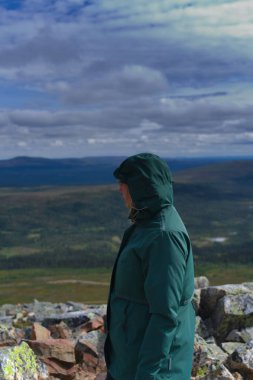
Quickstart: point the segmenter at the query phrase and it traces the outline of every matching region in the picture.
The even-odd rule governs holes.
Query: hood
[[[121,164],[113,173],[118,180],[127,184],[134,204],[134,209],[136,212],[136,219],[144,219],[151,217],[163,208],[173,204],[173,191],[171,174],[167,163],[158,156],[150,153],[142,153],[132,156],[131,156],[121,163]]]

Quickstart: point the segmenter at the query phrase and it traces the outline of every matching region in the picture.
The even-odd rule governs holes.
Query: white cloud
[[[53,147],[62,147],[64,146],[64,142],[62,140],[58,139],[57,139],[53,141],[49,144]]]
[[[123,145],[126,153],[139,148],[166,150],[171,142],[175,148],[182,145],[185,152],[191,152],[203,149],[215,149],[216,144],[245,144],[247,137],[251,142],[252,118],[252,76],[253,52],[250,48],[253,31],[253,5],[251,1],[197,0],[191,3],[187,0],[175,1],[159,0],[152,2],[141,0],[123,2],[108,0],[85,2],[81,0],[24,0],[20,8],[12,11],[3,11],[0,15],[0,81],[10,85],[9,91],[0,86],[0,104],[2,98],[8,97],[7,108],[0,110],[1,146],[2,151],[13,143],[26,142],[24,149],[44,153],[62,151],[62,147],[74,155],[81,155],[81,149],[85,147],[90,153],[99,148],[99,153],[107,152],[112,153],[118,144]],[[80,151],[74,149],[78,144]]]

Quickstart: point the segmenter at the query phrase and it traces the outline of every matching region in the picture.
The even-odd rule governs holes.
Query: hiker
[[[129,217],[132,222],[131,226],[126,230],[113,269],[108,303],[107,318],[107,336],[105,344],[105,355],[108,372],[106,380],[190,380],[192,363],[195,321],[195,314],[192,302],[194,287],[194,277],[193,258],[190,241],[185,227],[178,213],[173,205],[173,192],[171,175],[166,162],[156,155],[149,153],[141,153],[128,158],[115,170],[114,175],[118,180],[121,193],[125,203],[130,211]]]

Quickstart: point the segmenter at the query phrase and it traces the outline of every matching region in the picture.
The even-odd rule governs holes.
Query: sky
[[[153,0],[0,0],[0,160],[16,156],[71,157],[129,155],[141,152],[152,152],[166,157],[243,156],[253,155],[253,0]]]

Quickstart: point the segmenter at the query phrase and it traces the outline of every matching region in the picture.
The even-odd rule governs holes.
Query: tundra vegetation
[[[1,303],[31,302],[34,298],[52,301],[66,301],[74,298],[80,302],[95,303],[105,303],[112,265],[118,250],[123,230],[128,226],[127,213],[121,200],[116,185],[92,185],[88,186],[76,186],[13,188],[0,188],[0,273]],[[195,260],[196,275],[207,275],[212,284],[237,283],[244,281],[251,281],[253,277],[253,251],[252,247],[253,233],[253,199],[252,195],[253,177],[253,160],[240,162],[216,164],[209,167],[191,169],[176,173],[174,178],[175,204],[185,222],[192,240]]]

